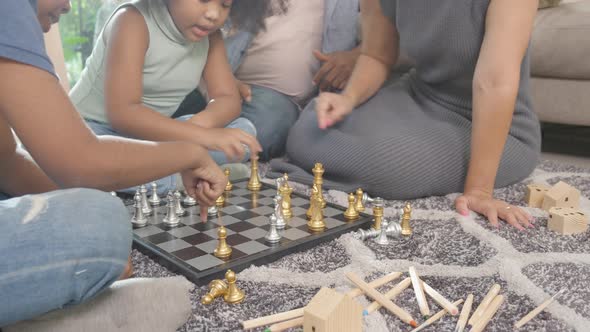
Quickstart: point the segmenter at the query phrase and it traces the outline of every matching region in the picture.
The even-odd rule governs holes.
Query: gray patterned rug
[[[389,246],[382,247],[371,242],[361,242],[347,235],[304,252],[287,256],[269,265],[249,268],[238,274],[238,284],[248,295],[241,305],[229,305],[219,300],[208,306],[201,305],[199,299],[206,291],[206,286],[193,290],[193,314],[189,321],[180,331],[241,331],[241,321],[305,306],[322,286],[332,287],[343,292],[352,288],[343,274],[351,270],[369,281],[391,271],[402,271],[406,277],[409,266],[415,266],[424,281],[452,301],[474,294],[474,309],[494,282],[500,284],[506,300],[486,331],[510,331],[515,322],[551,295],[565,288],[557,302],[518,331],[590,331],[590,232],[572,236],[562,236],[547,230],[547,215],[539,209],[527,209],[535,218],[535,228],[521,232],[506,226],[494,230],[479,216],[462,217],[453,211],[454,194],[441,197],[432,197],[412,201],[413,212],[412,216],[413,236],[408,239],[392,239]],[[581,208],[590,213],[590,170],[544,161],[529,178],[521,183],[495,191],[496,197],[517,205],[524,205],[524,187],[529,182],[552,184],[562,180],[578,188],[582,193]],[[383,309],[365,317],[365,331],[408,331],[409,327]],[[170,272],[135,250],[133,256],[136,276],[144,277],[172,276]],[[407,289],[394,301],[416,317],[420,317],[413,290]],[[456,318],[445,317],[424,331],[454,331]],[[343,192],[330,191],[325,194],[328,201],[346,206],[346,196]],[[396,216],[403,205],[402,201],[390,201],[386,203],[385,216]],[[308,193],[306,187],[294,184],[295,191]],[[362,296],[356,298],[365,306],[370,303]],[[440,310],[435,304],[431,303],[431,309]],[[391,285],[386,285],[381,291],[385,292]]]

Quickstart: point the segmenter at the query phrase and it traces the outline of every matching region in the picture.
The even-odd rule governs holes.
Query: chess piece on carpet
[[[244,292],[237,287],[236,282],[236,274],[232,270],[228,270],[225,275],[228,285],[228,291],[224,296],[224,300],[228,303],[232,304],[236,304],[242,302],[245,297]]]
[[[144,215],[148,216],[152,214],[152,209],[148,201],[147,192],[147,188],[145,185],[141,185],[140,188],[141,200],[142,210],[144,214]]]
[[[356,203],[355,208],[360,214],[360,212],[364,212],[365,209],[363,203],[363,192],[361,188],[358,188],[356,191]]]
[[[227,244],[226,240],[227,236],[227,231],[224,226],[220,226],[218,230],[218,236],[219,240],[217,248],[214,251],[214,255],[219,258],[222,259],[230,258],[232,251],[231,247]]]
[[[326,202],[323,196],[322,186],[323,182],[323,178],[322,177],[325,171],[323,165],[320,163],[316,163],[313,168],[312,171],[313,175],[314,173],[314,178],[313,183],[317,186],[319,193],[319,198],[321,203],[321,207],[325,209],[326,203]]]
[[[273,199],[274,205],[274,213],[276,217],[277,221],[276,226],[277,229],[284,229],[286,226],[285,217],[284,219],[282,208],[282,198],[280,195],[276,195]]]
[[[141,201],[141,194],[137,192],[136,193],[134,197],[134,216],[133,216],[131,221],[133,226],[138,227],[142,227],[147,225],[147,219],[143,213],[143,211]]]
[[[252,191],[258,191],[261,189],[262,185],[260,181],[260,180],[258,172],[258,157],[259,156],[255,155],[251,157],[251,173],[247,188]]]
[[[233,186],[233,185],[230,181],[230,170],[227,168],[225,168],[224,171],[225,176],[227,177],[228,181],[225,187],[224,191],[226,192],[230,192],[232,190]]]
[[[348,220],[355,220],[359,218],[359,214],[357,210],[356,212],[355,205],[355,197],[353,193],[349,193],[348,198],[348,207],[347,209],[344,213],[344,217]]]
[[[410,223],[411,215],[411,211],[412,211],[410,203],[406,203],[405,207],[403,208],[403,212],[401,224],[402,231],[401,234],[405,236],[409,236],[412,235],[412,229]]]
[[[218,207],[223,207],[225,203],[225,197],[223,193],[221,193],[223,194],[219,196],[215,202],[215,205]]]
[[[222,280],[219,279],[215,279],[210,282],[208,288],[209,286],[209,289],[208,293],[203,296],[201,300],[201,303],[205,305],[212,303],[215,298],[222,296],[226,294],[228,290],[228,286],[226,282]]]
[[[310,220],[307,224],[309,229],[314,232],[322,231],[327,227],[323,219],[323,212],[321,206],[321,202],[319,198],[319,194],[316,186],[313,184],[312,192],[312,196],[310,208],[311,210],[311,216]]]
[[[383,225],[379,225],[382,226],[379,230],[379,235],[380,236],[376,237],[375,242],[380,245],[385,245],[389,244],[388,238],[387,237],[387,222],[384,222]]]
[[[179,217],[176,213],[176,208],[172,191],[169,191],[167,195],[166,212],[166,214],[163,220],[163,223],[170,227],[174,227],[178,225],[180,221]]]
[[[185,191],[185,197],[183,201],[183,204],[186,206],[195,206],[197,203],[198,202]]]
[[[277,243],[280,241],[281,237],[277,230],[277,218],[274,213],[270,216],[270,228],[269,233],[265,236],[265,240],[270,243],[273,244]]]
[[[373,227],[374,229],[379,230],[381,229],[381,224],[383,220],[384,206],[384,204],[383,199],[379,198],[374,199],[373,212],[374,220]]]
[[[175,191],[174,194],[174,198],[175,212],[177,216],[183,216],[186,214],[186,210],[182,207],[181,203],[182,197],[180,192],[179,191]]]
[[[279,190],[279,192],[282,197],[282,201],[283,217],[287,220],[291,218],[293,214],[292,209],[291,200],[291,196],[293,189],[289,186],[288,179],[288,175],[285,173],[282,180],[282,184]]]
[[[149,203],[153,206],[158,206],[161,204],[161,200],[157,192],[157,184],[156,182],[152,182],[151,184],[152,194],[149,200]]]
[[[352,234],[354,238],[364,241],[364,240],[373,239],[379,236],[381,231],[372,228],[367,230],[360,229]],[[401,227],[400,223],[392,220],[387,220],[387,226],[386,233],[388,237],[399,237],[401,234]]]

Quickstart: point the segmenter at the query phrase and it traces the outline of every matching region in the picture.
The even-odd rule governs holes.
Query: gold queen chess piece
[[[251,174],[247,187],[250,191],[258,191],[261,189],[262,185],[260,181],[260,180],[258,172],[258,157],[259,156],[255,155],[251,157]]]
[[[412,209],[410,203],[407,202],[403,209],[403,213],[401,223],[401,234],[404,236],[408,236],[412,235],[412,229],[410,223]]]
[[[326,206],[326,202],[323,196],[322,186],[323,182],[323,178],[322,177],[325,171],[324,166],[320,163],[316,163],[313,168],[312,171],[313,175],[314,173],[314,178],[313,183],[316,185],[319,192],[319,197],[321,204],[321,208],[325,208]]]

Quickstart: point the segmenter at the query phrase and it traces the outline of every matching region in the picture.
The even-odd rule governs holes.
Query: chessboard
[[[166,214],[165,204],[153,207],[154,213],[147,217],[148,221],[146,226],[134,229],[134,247],[170,270],[185,276],[197,285],[203,285],[213,279],[222,278],[228,269],[238,272],[250,266],[267,264],[287,255],[316,246],[320,243],[331,240],[343,234],[360,228],[369,229],[372,222],[372,216],[360,213],[360,218],[354,221],[347,221],[344,217],[344,207],[328,203],[323,210],[326,227],[324,231],[315,233],[308,229],[306,213],[310,205],[309,198],[297,193],[292,194],[291,204],[293,213],[284,230],[279,231],[282,237],[277,244],[269,244],[264,237],[269,233],[270,225],[269,217],[274,211],[273,197],[277,194],[277,187],[264,183],[259,191],[254,192],[247,189],[248,179],[233,182],[233,189],[226,193],[224,206],[219,208],[217,216],[209,216],[207,222],[203,223],[200,218],[200,206],[183,206],[187,212],[184,216],[180,217],[180,224],[172,229],[162,221]],[[232,255],[224,261],[213,254],[218,244],[218,232],[220,225],[225,226],[227,233],[226,243],[232,248]],[[124,201],[132,217],[134,211],[132,199],[126,198]]]

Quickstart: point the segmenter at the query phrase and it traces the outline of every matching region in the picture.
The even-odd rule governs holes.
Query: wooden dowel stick
[[[497,295],[486,309],[482,315],[471,329],[470,332],[479,332],[483,331],[489,322],[493,317],[496,313],[504,300],[504,295]]]
[[[372,298],[399,318],[404,322],[414,327],[418,326],[416,322],[409,313],[404,310],[396,305],[391,301],[387,299],[380,293],[378,291],[371,287],[359,277],[355,274],[351,272],[345,274],[355,285],[365,292],[366,295]]]
[[[422,281],[422,285],[425,292],[436,302],[443,308],[447,310],[448,313],[454,316],[458,314],[459,312],[458,308],[455,305],[445,298],[437,291],[431,287],[426,283]]]
[[[285,330],[289,328],[297,327],[298,326],[302,326],[304,322],[304,318],[303,317],[299,317],[294,319],[293,319],[274,324],[269,327],[266,331],[271,332],[276,332]]]
[[[547,307],[547,306],[553,302],[558,295],[562,293],[565,289],[562,289],[557,293],[534,309],[522,318],[517,322],[515,323],[514,328],[516,329],[521,327],[531,320]]]
[[[473,294],[469,294],[462,308],[457,325],[456,326],[455,332],[463,332],[464,329],[467,323],[468,318],[471,311],[472,306],[474,297]]]
[[[374,280],[368,283],[370,287],[375,288],[382,286],[398,278],[403,274],[399,272],[393,272],[391,273],[386,275],[380,278]],[[362,295],[364,292],[360,289],[356,288],[348,292],[347,295],[353,298],[357,296]]]
[[[398,296],[401,293],[411,285],[411,279],[408,277],[403,280],[398,284],[391,289],[386,293],[384,295],[388,300],[392,300]],[[374,301],[364,310],[363,315],[367,315],[381,308],[381,305],[376,301]]]
[[[242,322],[243,328],[246,330],[279,322],[303,316],[304,308],[299,308],[289,311],[275,314],[254,319]]]
[[[430,311],[424,292],[424,290],[421,284],[421,281],[418,276],[414,267],[413,266],[409,268],[409,273],[414,291],[419,307],[421,314],[425,317],[430,317]]]
[[[423,323],[420,326],[410,332],[416,332],[421,330],[429,326],[439,319],[443,317],[448,312],[446,309],[442,309],[442,310],[438,312],[431,317]],[[461,299],[459,300],[458,300],[453,303],[455,306],[458,305],[464,301]]]
[[[490,289],[482,301],[476,309],[471,317],[468,322],[469,326],[473,326],[481,316],[487,307],[499,292],[501,288],[499,284],[494,284]]]

